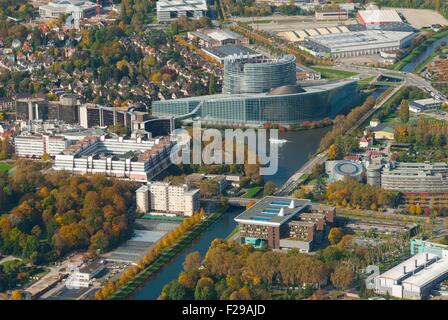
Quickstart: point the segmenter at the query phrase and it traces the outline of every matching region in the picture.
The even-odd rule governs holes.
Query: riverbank
[[[221,217],[222,213],[213,213],[202,222],[184,235],[172,246],[163,250],[159,257],[147,267],[136,275],[134,279],[132,279],[110,296],[109,300],[123,300],[129,298],[129,296],[145,283],[158,272],[169,262],[176,256],[188,245],[198,237],[210,225]]]
[[[436,33],[415,48],[407,55],[402,59],[393,65],[392,68],[394,70],[400,70],[408,72],[414,71],[421,63],[423,61],[427,59],[426,54],[430,56],[437,46],[442,43],[444,38],[448,38],[448,30],[447,30]],[[432,52],[426,52],[429,48]]]

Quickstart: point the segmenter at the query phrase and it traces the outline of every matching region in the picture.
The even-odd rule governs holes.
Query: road
[[[307,174],[309,174],[314,166],[323,164],[328,159],[327,150],[317,155],[311,159],[296,172],[287,181],[275,194],[279,196],[284,196],[288,195],[294,191],[300,184],[304,182]],[[355,130],[379,109],[383,106],[385,102],[389,100],[394,94],[404,86],[405,86],[407,81],[405,79],[400,86],[395,87],[393,91],[386,97],[372,108],[370,111],[363,115],[363,117],[356,122],[356,124],[347,131],[346,134],[351,134]]]

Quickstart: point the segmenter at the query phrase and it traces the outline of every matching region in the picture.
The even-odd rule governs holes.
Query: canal
[[[412,72],[423,62],[431,56],[436,49],[444,43],[448,42],[448,37],[444,37],[436,41],[427,47],[427,49],[415,59],[404,66],[401,71],[408,72]]]
[[[161,269],[161,271],[151,278],[138,290],[129,298],[136,300],[152,300],[157,299],[163,289],[164,285],[177,278],[183,267],[182,265],[187,255],[192,252],[197,251],[203,256],[204,256],[213,240],[217,238],[224,239],[235,229],[236,225],[234,218],[243,211],[243,208],[236,210],[234,209],[222,215],[221,218],[208,227],[206,231],[195,241],[188,246],[177,256]]]
[[[244,208],[227,212],[217,221],[210,226],[200,237],[186,248],[165,266],[164,266],[160,272],[150,279],[138,290],[131,296],[131,299],[138,300],[148,300],[157,299],[161,292],[164,285],[177,278],[183,267],[182,265],[187,254],[194,251],[198,251],[203,256],[207,251],[212,241],[217,238],[225,238],[233,231],[236,226],[234,219]],[[271,181],[278,185],[282,184],[297,170],[308,160],[308,156],[314,153],[317,149],[322,136],[331,129],[328,127],[301,131],[287,132],[279,134],[279,139],[285,139],[289,141],[279,147],[279,169],[275,175],[264,177],[266,181]]]

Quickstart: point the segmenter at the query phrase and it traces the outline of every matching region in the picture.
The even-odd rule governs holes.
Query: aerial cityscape
[[[210,315],[227,310],[196,309],[194,301],[210,300],[351,300],[448,300],[448,2],[441,0],[17,0],[1,0],[0,5],[0,300],[128,300],[189,301],[180,315]],[[269,311],[269,303],[237,311],[255,316]]]

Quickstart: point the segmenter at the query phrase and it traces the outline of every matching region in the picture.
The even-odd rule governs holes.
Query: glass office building
[[[227,57],[224,61],[224,72],[223,93],[228,94],[253,93],[260,93],[267,92],[273,88],[289,85],[296,85],[296,60],[294,56],[290,55],[286,55],[278,59],[267,58],[263,56],[254,57],[252,56],[235,56]]]
[[[249,94],[222,94],[152,102],[152,114],[158,116],[172,116],[180,118],[184,115],[194,113],[195,116],[199,116],[204,123],[234,126],[259,126],[267,123],[272,124],[290,125],[299,123],[304,121],[317,120],[327,117],[333,117],[355,106],[360,100],[356,81],[352,80],[303,88],[296,85],[292,85],[276,88],[267,93]]]

